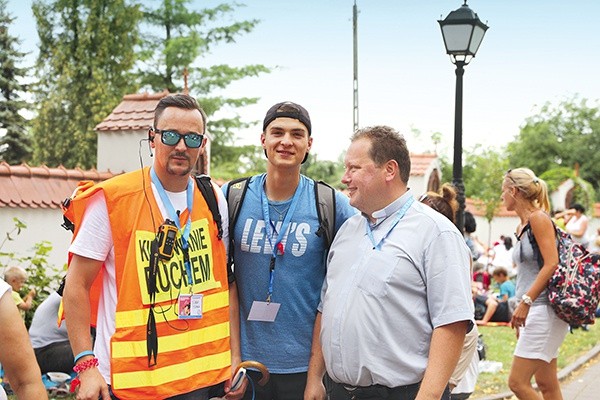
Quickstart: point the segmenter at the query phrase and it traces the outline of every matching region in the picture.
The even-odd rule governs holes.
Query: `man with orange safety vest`
[[[220,213],[223,218],[223,238],[203,196],[190,175],[192,168],[205,149],[206,115],[193,98],[186,95],[172,95],[161,99],[155,110],[154,123],[148,134],[151,148],[155,151],[153,166],[117,176],[76,194],[70,204],[76,234],[69,250],[71,256],[64,294],[64,312],[78,375],[77,399],[201,399],[206,399],[210,387],[226,380],[225,390],[229,390],[232,367],[240,363],[239,326],[237,291],[233,276],[226,266],[227,224],[226,203],[221,191],[215,187]],[[90,325],[96,325],[96,339],[93,349],[89,331]],[[234,400],[243,396],[243,388],[229,393],[228,398]]]

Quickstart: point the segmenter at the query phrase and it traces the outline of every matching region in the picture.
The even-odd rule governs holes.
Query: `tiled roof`
[[[485,209],[483,204],[481,200],[477,200],[469,198],[468,197],[465,201],[466,210],[472,213],[473,215],[481,217],[485,217]],[[508,211],[502,204],[498,210],[495,214],[496,217],[515,217],[518,215],[513,211]]]
[[[95,170],[67,169],[63,167],[49,168],[45,166],[37,167],[31,167],[26,164],[12,166],[4,162],[0,162],[0,207],[41,208],[59,208],[63,200],[72,194],[79,181],[84,180],[103,181],[117,174],[109,172],[99,172]]]
[[[159,100],[170,94],[166,90],[160,93],[152,94],[146,93],[125,95],[121,103],[113,110],[111,114],[95,127],[95,131],[133,131],[146,129],[152,125],[154,114],[154,110]]]
[[[410,176],[423,176],[427,171],[431,165],[438,157],[436,154],[418,154],[410,153],[411,165],[411,171]]]

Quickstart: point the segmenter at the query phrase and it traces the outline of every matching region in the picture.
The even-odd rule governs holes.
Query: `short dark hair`
[[[464,228],[465,232],[470,233],[472,233],[476,231],[476,227],[477,227],[476,221],[472,213],[468,211],[464,211]]]
[[[167,96],[161,99],[156,106],[154,112],[154,116],[153,127],[156,128],[158,122],[164,110],[169,107],[172,107],[190,110],[198,110],[202,116],[203,126],[204,130],[206,130],[206,119],[207,119],[205,111],[202,109],[194,98],[188,95],[182,94],[176,94]]]
[[[395,160],[398,163],[401,180],[405,183],[409,181],[411,165],[410,157],[405,138],[398,132],[394,129],[388,126],[374,126],[357,130],[352,136],[351,141],[353,142],[359,139],[366,138],[370,140],[371,146],[369,156],[378,167],[391,160]]]
[[[499,266],[497,267],[495,267],[493,272],[492,275],[495,276],[500,275],[504,276],[508,276],[508,272],[506,268]]]
[[[578,203],[573,203],[575,204],[572,204],[571,208],[579,212],[584,213],[585,213],[586,210],[584,206]]]

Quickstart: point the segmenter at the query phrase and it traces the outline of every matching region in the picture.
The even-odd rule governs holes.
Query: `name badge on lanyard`
[[[291,203],[278,233],[270,219],[268,200],[266,196],[264,186],[267,175],[263,175],[260,183],[261,191],[261,203],[263,211],[263,216],[265,223],[266,235],[271,245],[272,253],[269,264],[269,280],[267,297],[266,301],[254,301],[248,316],[248,321],[253,321],[274,322],[278,313],[281,304],[273,302],[271,300],[274,288],[275,266],[277,258],[281,259],[284,254],[284,244],[282,241],[288,228],[290,223],[304,185],[304,181],[301,178],[292,199]],[[272,241],[276,235],[276,241]]]

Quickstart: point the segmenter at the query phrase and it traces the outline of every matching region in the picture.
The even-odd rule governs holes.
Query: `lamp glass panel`
[[[478,26],[474,26],[473,34],[469,48],[469,50],[472,54],[476,54],[477,51],[482,41],[483,37],[485,33],[485,30]]]
[[[470,25],[467,24],[463,25],[447,25],[442,28],[447,51],[451,53],[454,52],[467,52],[469,44],[469,40],[471,36],[471,32],[473,27]]]

